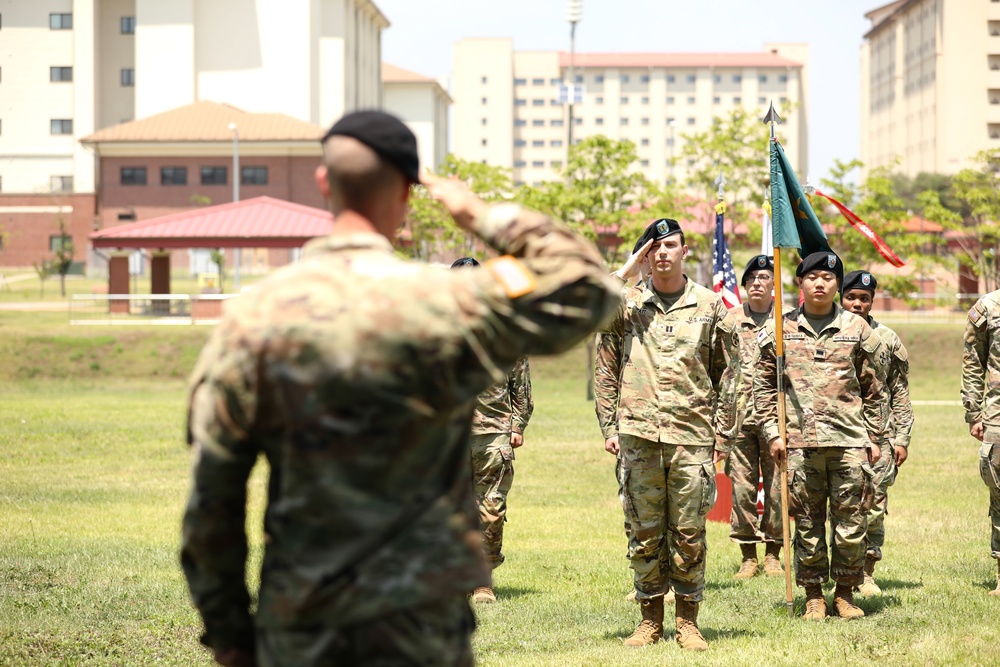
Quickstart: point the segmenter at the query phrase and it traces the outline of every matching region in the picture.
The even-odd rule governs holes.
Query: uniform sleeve
[[[246,483],[259,453],[250,435],[257,405],[257,362],[249,351],[226,342],[225,325],[220,325],[204,350],[192,383],[188,422],[188,439],[194,453],[193,482],[182,525],[181,562],[194,604],[203,619],[205,631],[200,640],[206,645],[219,650],[235,647],[253,652],[254,632],[250,612],[250,598],[246,585],[247,538],[245,532]]]
[[[511,431],[523,434],[530,420],[534,408],[531,390],[529,363],[527,357],[523,357],[515,366],[509,377],[509,392],[512,412]]]
[[[900,341],[897,348],[893,351],[887,380],[890,396],[890,402],[893,428],[892,445],[908,448],[910,442],[914,419],[908,384],[909,369],[908,352]]]
[[[435,407],[446,411],[468,402],[494,383],[503,381],[518,359],[531,354],[558,354],[571,348],[608,320],[620,303],[620,281],[610,278],[594,244],[545,216],[510,205],[498,205],[473,223],[473,231],[501,256],[467,272],[451,272],[448,289],[457,302],[458,312],[447,311],[445,317],[458,319],[440,326],[441,339],[429,337],[424,341],[430,347],[416,351],[423,363],[421,400],[432,395]],[[437,326],[428,320],[426,330]]]
[[[889,409],[889,395],[885,388],[886,370],[889,364],[888,351],[879,338],[866,324],[860,336],[859,351],[855,358],[855,371],[859,382],[862,405],[863,419],[870,441],[881,446],[885,443],[886,431]]]
[[[731,451],[739,433],[746,405],[745,393],[741,391],[743,379],[740,362],[738,333],[735,315],[728,312],[721,301],[718,302],[717,321],[710,359],[711,379],[715,389],[716,403],[714,413],[715,417],[716,449],[727,452]]]
[[[777,411],[777,366],[775,352],[773,323],[769,322],[766,326],[759,331],[758,338],[758,361],[754,370],[752,385],[752,398],[754,402],[755,416],[767,443],[780,436]]]
[[[970,424],[983,421],[983,406],[989,347],[990,343],[987,322],[988,316],[982,302],[978,301],[969,313],[969,319],[965,330],[962,378],[962,400],[965,411],[965,421]]]
[[[595,409],[603,437],[607,439],[618,434],[618,412],[620,393],[620,381],[622,364],[623,336],[611,333],[600,333],[597,338],[596,356],[594,370]]]

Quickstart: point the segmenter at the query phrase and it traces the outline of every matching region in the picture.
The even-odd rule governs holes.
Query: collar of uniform
[[[378,250],[390,253],[394,251],[392,245],[384,236],[376,233],[359,232],[341,235],[331,235],[314,239],[308,242],[303,248],[303,257],[329,252],[336,252],[348,250]]]
[[[869,325],[873,330],[881,326],[879,322],[874,319],[874,318],[870,316],[867,318],[867,322]]]
[[[693,281],[684,273],[685,283],[685,287],[681,296],[674,304],[671,308],[676,308],[680,306],[690,306],[697,305],[697,297],[693,292]],[[641,297],[642,303],[652,303],[660,307],[663,312],[667,312],[662,301],[652,286],[652,276],[645,283]]]
[[[807,320],[804,305],[798,308],[799,315],[797,319],[797,327],[811,333],[816,337],[820,337],[824,331],[833,329],[839,331],[843,329],[844,323],[843,321],[846,311],[838,304],[835,301],[833,305],[835,314],[833,319],[821,332],[814,332]]]
[[[749,301],[742,304],[742,309],[745,319],[743,324],[748,324],[752,326],[756,326],[751,313]],[[767,313],[768,318],[773,317],[774,307],[774,301],[772,298],[771,304]]]

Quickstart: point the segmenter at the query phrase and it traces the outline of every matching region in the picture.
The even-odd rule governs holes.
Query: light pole
[[[672,185],[674,182],[674,153],[675,131],[675,119],[671,118],[667,122],[670,134],[669,141],[669,159],[670,163],[669,166],[669,179],[668,184]]]
[[[575,58],[575,33],[576,25],[582,20],[582,0],[568,0],[567,16],[571,27],[570,34],[570,51],[568,98],[569,107],[568,110],[568,133],[567,158],[573,143],[574,117],[574,104],[576,87],[574,62]]]
[[[227,128],[233,132],[233,164],[232,168],[233,198],[233,202],[239,202],[240,198],[239,136],[238,132],[238,128],[235,122],[231,122]],[[240,274],[242,248],[236,247],[234,251],[234,288],[238,293],[241,289]]]

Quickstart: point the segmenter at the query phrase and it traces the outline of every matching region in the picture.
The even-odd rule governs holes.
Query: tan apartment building
[[[449,128],[448,109],[452,101],[442,84],[435,79],[383,62],[382,67],[383,99],[383,109],[401,118],[417,137],[419,157],[421,168],[435,169],[443,163],[448,151]]]
[[[738,106],[762,116],[770,103],[792,109],[781,129],[789,156],[799,173],[805,175],[808,152],[808,47],[803,44],[769,44],[759,53],[577,53],[573,59],[575,83],[584,87],[582,103],[573,104],[573,141],[599,134],[636,143],[642,172],[654,182],[684,181],[691,165],[682,155],[686,135],[707,131],[715,118]],[[453,151],[462,158],[510,168],[515,182],[533,184],[557,178],[557,170],[565,163],[569,138],[569,105],[560,98],[560,89],[569,77],[570,54],[556,51],[514,52],[512,39],[496,38],[457,41],[453,51]],[[762,125],[761,140],[762,160],[766,159],[767,134]]]
[[[898,170],[911,176],[921,172],[954,173],[970,165],[970,158],[981,150],[1000,147],[1000,3],[996,0],[897,0],[866,13],[872,28],[865,34],[861,52],[861,160],[869,167],[888,165],[899,159]]]
[[[33,243],[36,228],[53,228],[55,214],[71,217],[78,260],[85,255],[85,219],[95,220],[98,180],[97,161],[93,150],[78,140],[106,128],[202,101],[230,104],[246,112],[279,114],[324,127],[349,110],[382,106],[381,32],[389,23],[372,0],[312,0],[305,2],[222,0],[0,0],[0,264],[11,265],[50,256],[50,248]]]

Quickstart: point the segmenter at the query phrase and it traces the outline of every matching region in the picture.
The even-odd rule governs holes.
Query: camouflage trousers
[[[980,448],[980,472],[983,480],[989,490],[990,506],[989,514],[991,522],[991,553],[993,558],[1000,560],[1000,443],[983,442]]]
[[[706,516],[714,501],[715,493],[715,470],[712,460],[713,446],[689,447],[652,442],[635,436],[621,434],[619,440],[621,455],[621,501],[627,524],[631,526],[629,557],[634,574],[634,583],[639,599],[661,596],[669,583],[678,597],[691,601],[701,601],[705,584],[705,566],[707,550],[705,526]]]
[[[483,552],[490,566],[494,569],[500,566],[506,559],[502,553],[503,532],[507,509],[507,496],[511,488],[514,476],[514,456],[509,434],[493,433],[471,436],[471,462],[475,496],[479,511],[481,523]]]
[[[885,539],[885,519],[888,513],[887,508],[887,500],[888,488],[894,484],[898,471],[894,458],[894,453],[892,445],[887,445],[882,448],[882,457],[872,467],[874,474],[874,498],[872,507],[868,514],[868,525],[866,557],[876,561],[882,560],[882,549]]]
[[[796,579],[799,586],[826,582],[831,576],[839,584],[854,586],[862,584],[866,544],[867,518],[874,497],[873,473],[864,448],[825,447],[821,448],[797,448],[788,450],[788,461],[790,493],[790,510],[795,518],[794,549]],[[826,525],[828,508],[833,542],[828,554]]]
[[[438,601],[412,609],[383,616],[368,623],[336,629],[325,628],[312,630],[266,629],[258,628],[256,636],[256,663],[258,667],[330,667],[342,665],[364,665],[371,667],[472,667],[473,659],[470,639],[475,627],[475,620],[465,596]]]
[[[745,429],[741,432],[732,451],[726,461],[726,473],[732,484],[731,540],[741,544],[755,544],[760,542],[781,543],[783,539],[782,530],[780,478],[766,442],[758,429]],[[762,516],[758,516],[757,503],[759,481],[763,477],[764,511]]]

